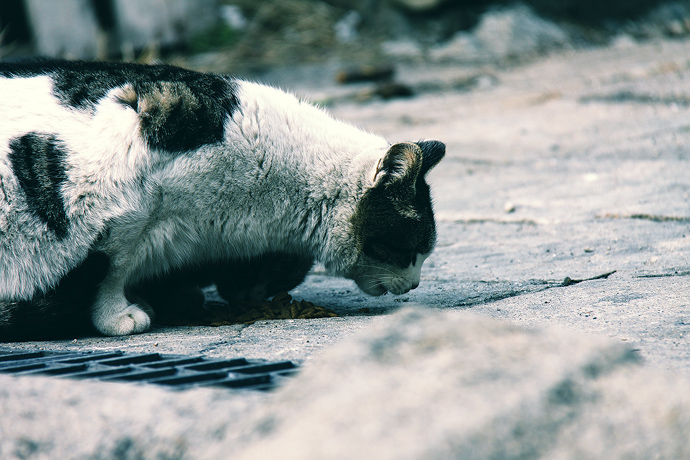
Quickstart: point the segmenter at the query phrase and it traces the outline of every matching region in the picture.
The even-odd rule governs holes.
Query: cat
[[[435,141],[393,143],[330,117],[325,111],[278,89],[226,76],[196,72],[172,66],[39,60],[19,63],[0,63],[0,341],[37,330],[49,331],[62,311],[76,326],[76,311],[88,311],[92,325],[103,335],[125,335],[148,330],[154,314],[146,299],[156,295],[156,284],[187,270],[213,272],[224,296],[257,299],[300,284],[316,259],[332,274],[352,279],[367,295],[402,294],[418,286],[422,264],[435,246],[436,232],[429,187],[424,177],[445,155],[445,144]]]

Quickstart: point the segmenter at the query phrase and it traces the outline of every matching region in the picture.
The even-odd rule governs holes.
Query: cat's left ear
[[[422,163],[420,173],[424,177],[432,168],[436,166],[445,155],[446,147],[442,142],[434,140],[428,141],[420,141],[416,143],[420,148],[422,153]]]
[[[403,142],[391,146],[382,159],[378,162],[374,178],[375,186],[389,186],[395,184],[409,184],[413,186],[422,168],[422,160],[423,152],[419,145],[411,142]]]

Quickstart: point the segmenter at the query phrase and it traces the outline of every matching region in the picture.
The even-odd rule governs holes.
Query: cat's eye
[[[401,260],[404,261],[405,266],[410,265],[415,266],[417,259],[417,251],[409,249],[409,247],[397,246],[390,246],[390,251],[398,255]]]
[[[410,265],[415,266],[417,261],[417,251],[409,249],[409,246],[401,245],[382,239],[377,239],[365,245],[364,252],[368,255],[384,262],[390,263],[405,268]]]
[[[416,262],[416,251],[410,251],[409,249],[395,248],[393,250],[404,263],[405,267],[411,264],[414,266]]]

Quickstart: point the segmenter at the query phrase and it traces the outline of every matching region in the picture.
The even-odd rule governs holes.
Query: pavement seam
[[[526,283],[526,289],[519,289],[511,290],[506,292],[491,294],[487,296],[482,295],[469,297],[455,304],[454,307],[470,307],[480,305],[485,305],[509,298],[516,297],[521,295],[544,291],[549,289],[561,287],[566,287],[588,281],[606,279],[617,271],[615,270],[588,278],[580,279],[573,279],[567,276],[563,281],[545,280],[531,280]],[[533,286],[537,286],[535,289],[529,289]]]

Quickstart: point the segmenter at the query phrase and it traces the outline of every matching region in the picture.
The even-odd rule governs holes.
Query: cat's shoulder
[[[42,59],[0,63],[0,85],[2,79],[30,79],[43,76],[49,80],[49,90],[58,105],[83,113],[93,113],[95,108],[108,97],[126,108],[130,108],[136,112],[140,121],[140,130],[150,147],[171,152],[182,152],[192,150],[204,145],[222,141],[225,121],[238,109],[240,104],[237,92],[237,81],[229,76],[199,72],[165,64],[148,65],[129,63],[74,61]]]
[[[199,72],[167,64],[145,64],[114,62],[79,61],[47,59],[28,59],[0,63],[0,77],[9,78],[26,78],[40,76],[49,76],[55,83],[54,90],[63,103],[78,108],[85,108],[97,103],[104,95],[114,88],[129,84],[137,86],[173,84],[186,86],[194,93],[204,93],[211,97],[221,98],[226,96],[227,91],[232,84],[232,78],[216,74]]]

